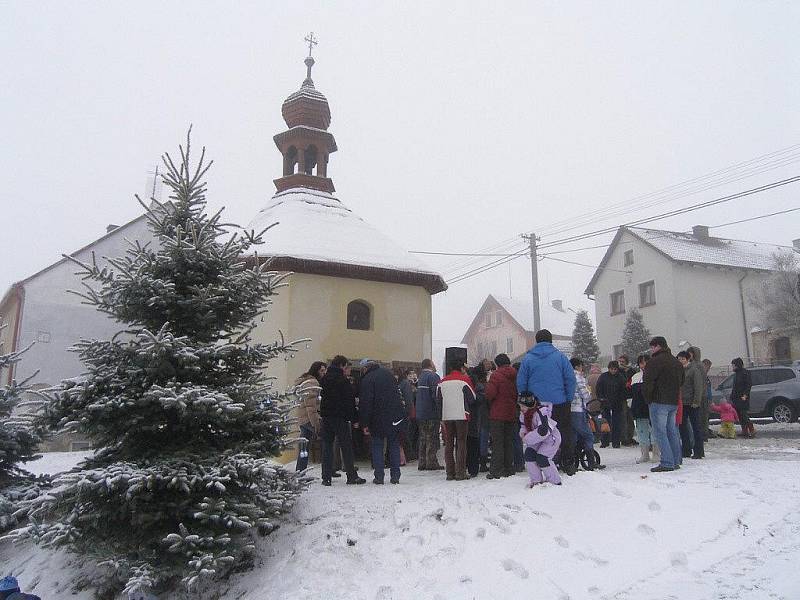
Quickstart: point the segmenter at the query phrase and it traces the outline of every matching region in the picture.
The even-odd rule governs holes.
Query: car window
[[[722,383],[721,382],[717,388],[718,390],[729,389],[732,387],[733,380],[734,376],[730,374]]]
[[[762,385],[768,383],[768,371],[770,370],[764,369],[757,370],[753,369],[755,370],[751,370],[751,381],[753,386]]]
[[[771,383],[777,383],[797,378],[793,370],[788,368],[777,368],[771,370],[769,378]]]

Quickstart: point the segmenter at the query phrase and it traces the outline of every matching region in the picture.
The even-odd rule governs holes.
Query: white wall
[[[84,371],[77,355],[66,350],[82,338],[108,339],[121,329],[120,325],[91,306],[81,304],[81,299],[65,290],[82,290],[81,279],[75,274],[79,267],[71,262],[64,261],[24,283],[25,295],[19,341],[19,347],[24,347],[33,341],[37,341],[20,364],[20,373],[27,373],[40,368],[36,383],[58,384],[63,379],[78,376]],[[95,253],[99,264],[106,264],[102,256],[116,257],[124,254],[128,246],[125,238],[146,242],[152,240],[152,235],[146,224],[146,220],[142,218],[116,230],[76,256],[80,261],[91,262],[91,251]]]
[[[619,344],[627,313],[632,308],[636,308],[641,312],[645,324],[653,335],[663,335],[671,345],[677,345],[677,337],[674,270],[672,262],[656,251],[626,231],[613,251],[606,266],[595,285],[595,316],[596,332],[601,355],[613,355],[613,345]],[[656,305],[639,308],[639,284],[650,281],[655,281]],[[610,294],[620,290],[624,290],[626,313],[612,316]],[[634,264],[627,267],[623,266],[624,252],[631,249],[634,251]]]

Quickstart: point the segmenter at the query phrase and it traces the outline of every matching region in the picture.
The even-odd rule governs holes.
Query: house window
[[[654,305],[656,304],[655,289],[654,281],[649,281],[639,285],[640,307],[644,307]]]
[[[477,347],[477,353],[479,358],[484,358],[485,356],[485,347],[483,343],[482,342],[478,342]]]
[[[485,325],[488,329],[492,327],[492,313],[488,312],[485,315]]]
[[[625,313],[625,306],[624,291],[618,291],[610,294],[611,316]]]
[[[612,347],[612,355],[613,359],[615,359],[624,353],[623,350],[623,345],[621,344],[617,344]]]
[[[495,325],[499,327],[502,323],[502,313],[501,311],[497,311],[495,315]]]
[[[506,350],[506,353],[510,356],[514,353],[513,346],[513,339],[514,338],[511,337],[507,338]]]
[[[490,345],[491,353],[490,351],[490,356],[493,357],[497,355],[497,343],[496,341],[492,341]]]
[[[372,311],[370,306],[366,302],[359,300],[354,300],[347,305],[347,329],[356,330],[370,330],[372,322]]]
[[[634,261],[633,251],[632,249],[624,252],[624,255],[623,266],[627,267],[633,265]]]

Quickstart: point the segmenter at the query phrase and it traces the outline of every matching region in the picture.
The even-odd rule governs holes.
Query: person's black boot
[[[366,483],[366,479],[359,477],[356,473],[351,476],[349,475],[346,482],[347,485],[358,485]]]

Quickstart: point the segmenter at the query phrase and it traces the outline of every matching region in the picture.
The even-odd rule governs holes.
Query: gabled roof
[[[257,247],[258,254],[262,256],[296,259],[302,261],[348,265],[369,269],[419,275],[426,280],[437,279],[436,292],[447,288],[441,275],[428,267],[393,240],[366,222],[330,193],[304,188],[294,188],[276,194],[248,225],[248,229],[260,230],[277,223],[264,237],[264,244]]]
[[[511,298],[489,294],[464,335],[461,343],[466,344],[466,340],[482,320],[481,315],[488,305],[496,305],[503,309],[526,333],[535,333],[533,323],[532,307],[530,303]],[[559,311],[551,305],[545,303],[540,306],[540,315],[541,327],[549,330],[554,336],[571,337],[574,327],[575,314],[571,311]]]
[[[793,249],[787,246],[714,237],[700,238],[690,233],[621,226],[615,235],[585,291],[587,295],[594,293],[594,288],[621,237],[626,231],[652,248],[671,261],[684,264],[761,271],[769,271],[773,269],[773,255],[777,252]]]
[[[71,253],[69,255],[74,257],[83,252],[91,249],[93,246],[102,241],[120,234],[131,226],[146,218],[146,213],[143,213],[130,221],[106,232],[105,234]],[[35,278],[56,267],[68,261],[68,258],[62,258],[22,280],[12,283],[0,301],[0,304],[4,303],[13,290],[19,286],[23,286]]]

